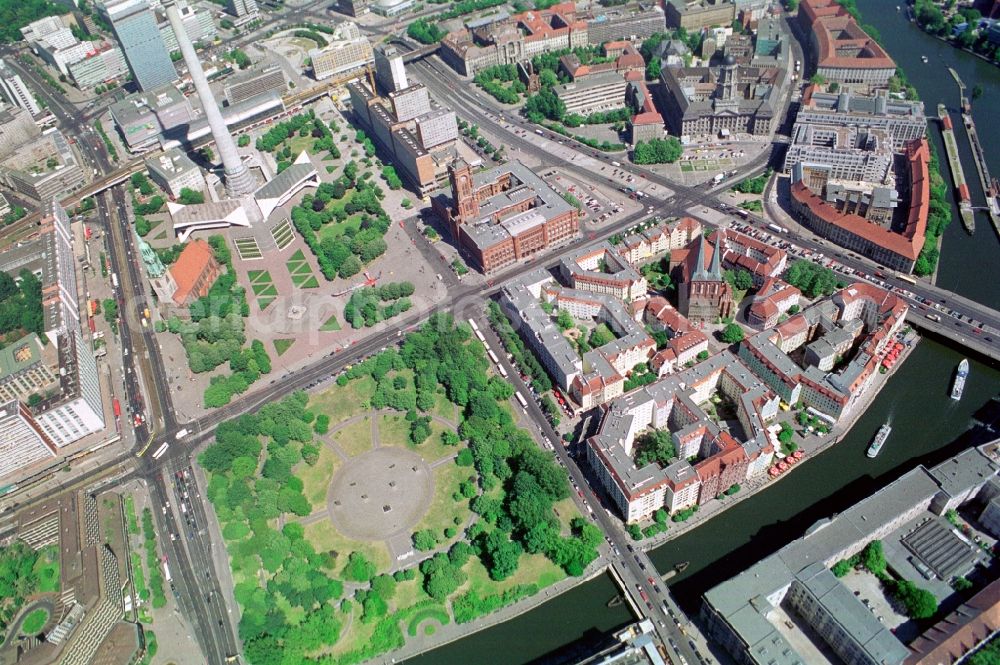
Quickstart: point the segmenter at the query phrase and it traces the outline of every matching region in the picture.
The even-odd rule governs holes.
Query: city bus
[[[899,280],[908,283],[912,285],[916,285],[916,280],[910,275],[902,273],[897,273],[896,276]]]
[[[515,396],[517,400],[524,410],[527,408],[527,402],[523,396],[520,392],[515,392]]]

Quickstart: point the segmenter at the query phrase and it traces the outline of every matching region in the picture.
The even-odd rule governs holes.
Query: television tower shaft
[[[182,55],[202,104],[211,132],[220,154],[224,167],[226,193],[230,198],[237,198],[251,194],[256,188],[256,182],[252,174],[242,161],[217,104],[192,43],[187,35],[175,0],[165,0],[161,3],[165,8],[170,25],[174,32]]]

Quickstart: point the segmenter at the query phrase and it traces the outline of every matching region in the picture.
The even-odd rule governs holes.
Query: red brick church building
[[[721,266],[721,253],[702,234],[695,242],[698,247],[688,251],[682,266],[679,290],[679,310],[691,321],[697,323],[715,323],[717,319],[731,317],[735,314],[732,287],[725,281]],[[717,244],[724,244],[724,236],[720,232],[717,236]]]

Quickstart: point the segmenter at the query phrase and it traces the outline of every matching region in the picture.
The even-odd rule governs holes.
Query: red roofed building
[[[478,21],[473,28],[464,28],[450,33],[442,40],[440,53],[443,59],[463,75],[472,75],[485,68],[497,65],[517,64],[529,60],[535,55],[552,51],[586,46],[588,42],[588,28],[586,20],[577,20],[575,3],[563,2],[544,10],[532,10],[490,22]]]
[[[664,119],[657,108],[645,82],[640,74],[637,80],[630,80],[626,89],[626,104],[636,113],[628,124],[630,140],[633,146],[639,142],[663,138],[665,127]]]
[[[818,194],[808,188],[798,164],[793,170],[791,192],[791,210],[805,226],[819,235],[847,249],[858,252],[893,270],[908,273],[912,271],[924,243],[929,209],[929,151],[925,139],[908,141],[904,148],[904,155],[907,162],[908,182],[897,182],[897,187],[907,183],[909,206],[905,228],[901,233],[893,232],[867,220],[859,215],[841,212]]]
[[[884,87],[896,71],[895,62],[877,42],[865,33],[850,14],[834,0],[802,0],[799,6],[798,19],[805,33],[811,34],[810,48],[817,61],[817,73],[828,81],[844,84],[867,84]]]
[[[996,580],[934,625],[909,644],[911,654],[905,661],[905,665],[935,665],[956,663],[961,660],[975,648],[996,634],[1000,629],[1000,580]]]
[[[215,258],[211,247],[205,240],[197,239],[188,243],[184,248],[170,270],[172,276],[177,285],[177,289],[173,296],[174,303],[179,306],[185,306],[208,293],[212,285],[222,272],[221,266]]]
[[[645,70],[645,62],[640,52],[630,42],[616,42],[612,44],[623,44],[619,51],[615,46],[607,56],[616,57],[614,61],[605,62],[594,64],[582,64],[578,56],[572,53],[562,56],[559,61],[559,69],[575,81],[580,80],[592,75],[604,72],[615,72],[626,76],[631,73],[637,72],[641,75]]]
[[[685,247],[701,234],[701,223],[690,217],[684,217],[677,220],[625,237],[623,243],[619,246],[619,251],[630,263],[635,264],[642,262],[659,254]]]
[[[748,323],[762,329],[774,327],[782,314],[786,313],[792,306],[798,306],[802,294],[798,288],[792,286],[777,278],[768,278],[754,297],[747,314]]]
[[[725,490],[746,479],[749,460],[742,446],[728,432],[722,431],[712,445],[718,451],[695,465],[695,469],[701,482],[698,501],[698,505],[703,505]]]
[[[699,323],[712,323],[718,318],[725,318],[733,315],[734,306],[732,287],[724,280],[721,265],[721,253],[701,235],[696,241],[696,251],[689,251],[682,266],[682,282],[679,286],[679,304],[681,312],[690,320]]]
[[[753,278],[754,285],[759,287],[769,278],[778,276],[785,271],[787,260],[787,253],[782,249],[769,245],[744,234],[728,230],[723,236],[722,249],[723,247],[722,264],[724,269],[745,270],[749,272]],[[709,235],[709,240],[717,247],[720,234],[718,230]]]
[[[657,296],[648,300],[643,315],[643,321],[650,325],[652,329],[665,331],[672,336],[684,333],[691,329],[687,319],[663,297]]]

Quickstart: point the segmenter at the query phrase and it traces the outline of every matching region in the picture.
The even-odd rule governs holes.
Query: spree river
[[[670,583],[672,593],[689,612],[697,609],[701,594],[801,535],[811,524],[853,504],[920,463],[933,464],[976,442],[968,433],[976,414],[999,391],[1000,369],[971,359],[971,372],[962,401],[955,403],[947,395],[954,369],[963,355],[941,341],[925,339],[921,342],[845,439],[772,486],[650,553],[661,572],[684,560],[691,565]],[[506,665],[551,660],[564,645],[608,633],[633,619],[623,605],[609,609],[605,603],[617,592],[609,578],[602,576],[507,622],[407,661],[419,665],[467,663]],[[985,92],[973,109],[992,174],[1000,176],[1000,132],[991,131],[988,108],[1000,108],[1000,69],[922,33],[884,0],[857,0],[865,21],[880,30],[884,44],[924,99],[929,116],[935,116],[939,100],[957,110],[959,89],[944,67],[955,67],[968,87],[978,83]],[[969,237],[957,219],[945,233],[938,285],[1000,310],[1000,282],[995,277],[1000,260],[1000,244],[987,216],[977,213],[977,234]],[[954,121],[974,205],[983,205],[983,196],[959,115]],[[863,454],[875,432],[888,416],[892,418],[893,432],[878,458],[870,460]],[[929,132],[943,161],[944,153],[936,125]],[[945,161],[942,174],[951,182]],[[922,64],[920,55],[928,55],[929,64]]]
[[[937,104],[944,102],[950,110],[964,170],[974,206],[984,206],[985,200],[966,132],[959,111],[959,89],[946,67],[955,69],[967,87],[967,94],[971,95],[972,87],[978,84],[983,90],[983,96],[973,103],[973,116],[992,176],[1000,176],[1000,131],[996,130],[996,109],[1000,107],[1000,68],[924,33],[915,25],[906,20],[905,13],[895,11],[895,4],[884,0],[858,0],[857,5],[865,21],[880,31],[882,43],[918,91],[928,117],[937,119]],[[995,277],[1000,261],[1000,241],[986,213],[982,211],[976,212],[976,232],[972,237],[965,231],[954,207],[953,222],[944,234],[937,285],[994,308],[1000,310],[1000,285]],[[932,121],[927,132],[937,148],[942,176],[948,184],[954,202],[951,177],[937,122]],[[922,63],[921,56],[929,58],[927,63]]]

